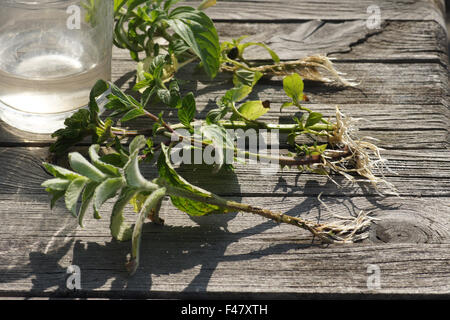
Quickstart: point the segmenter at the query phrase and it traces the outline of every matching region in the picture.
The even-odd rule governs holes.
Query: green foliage
[[[182,101],[181,106],[178,111],[178,117],[181,123],[188,128],[192,129],[191,124],[194,118],[196,110],[196,104],[194,95],[190,92]]]
[[[179,37],[180,36],[190,48],[201,60],[205,70],[210,77],[213,78],[217,75],[220,63],[219,59],[220,55],[220,48],[218,35],[213,23],[209,17],[205,13],[190,7],[178,7],[170,13],[167,22]]]
[[[245,103],[241,105],[241,106],[238,110],[246,119],[251,120],[255,120],[267,113],[270,109],[265,107],[261,101],[249,101]],[[231,118],[232,122],[234,120],[239,120],[239,117],[235,114],[233,114]]]
[[[78,152],[73,152],[68,155],[71,170],[47,163],[43,165],[53,177],[41,184],[51,196],[51,208],[58,200],[63,198],[66,206],[82,227],[85,215],[91,207],[95,219],[101,219],[100,210],[105,203],[114,199],[110,220],[111,236],[120,241],[132,240],[131,259],[127,266],[130,272],[134,273],[139,263],[139,250],[143,225],[147,216],[155,222],[163,199],[167,194],[175,207],[191,216],[202,216],[215,213],[226,213],[237,209],[258,214],[279,221],[288,216],[274,214],[266,210],[225,200],[188,182],[176,172],[170,160],[171,147],[182,139],[187,144],[186,149],[200,148],[204,151],[213,150],[217,162],[212,173],[230,165],[225,161],[243,151],[236,148],[235,139],[226,129],[232,128],[280,130],[288,134],[287,142],[296,150],[297,156],[288,158],[288,165],[305,160],[322,166],[330,147],[335,149],[342,148],[342,144],[323,143],[318,137],[331,135],[335,126],[325,121],[322,114],[300,105],[301,101],[305,100],[303,79],[296,73],[286,76],[283,81],[283,89],[290,100],[282,105],[281,109],[294,106],[304,112],[300,118],[292,117],[292,123],[279,125],[258,120],[270,111],[270,101],[249,100],[249,96],[260,79],[267,74],[266,69],[254,66],[243,57],[249,47],[260,47],[269,54],[276,67],[280,62],[279,56],[263,43],[244,42],[245,36],[220,45],[216,30],[212,21],[202,10],[215,4],[216,0],[204,0],[198,9],[185,6],[172,8],[180,0],[114,0],[115,17],[116,21],[114,42],[117,47],[128,49],[132,58],[137,61],[137,81],[132,94],[125,93],[114,84],[99,80],[91,90],[88,109],[79,110],[64,122],[66,127],[52,134],[57,140],[51,147],[52,152],[63,155],[72,146],[91,136],[93,142],[88,151],[90,162]],[[180,88],[181,81],[175,78],[176,72],[186,64],[197,60],[211,79],[221,71],[232,71],[234,86],[216,101],[217,107],[209,111],[205,120],[195,120],[197,113],[197,105],[194,94],[182,92]],[[152,107],[156,104],[162,104],[178,115],[179,124],[168,124],[164,119],[164,112],[152,114]],[[139,165],[144,162],[157,161],[158,177],[151,181],[142,174]],[[141,116],[150,122],[145,130],[133,130],[122,126]],[[123,212],[129,203],[134,208],[136,221],[133,226],[127,223]],[[299,145],[295,143],[296,136],[308,134],[314,141],[309,145]],[[108,118],[101,120],[98,102],[100,96],[106,100],[104,107],[109,113]],[[305,165],[313,172],[319,174],[329,174],[323,167]],[[311,224],[294,223],[295,218],[291,217],[283,221],[311,230]],[[186,128],[194,136],[184,137],[177,135],[176,129]],[[127,148],[122,144],[130,137],[134,137]],[[91,1],[86,4],[92,10],[96,3]],[[161,143],[156,143],[156,137],[163,139]]]
[[[174,188],[181,194],[190,194],[197,198],[206,201],[210,199],[214,196],[209,192],[193,185],[188,182],[180,176],[178,174],[172,166],[170,162],[170,153],[168,148],[162,145],[162,151],[158,160],[158,171],[160,178],[164,181],[164,185]],[[223,213],[227,210],[218,206],[176,195],[171,195],[170,197],[173,205],[182,211],[194,216],[201,216],[213,213]]]
[[[231,59],[234,60],[238,58],[243,61],[245,61],[244,54],[246,49],[252,46],[258,46],[264,49],[270,54],[270,56],[275,63],[279,63],[280,59],[278,55],[264,43],[255,42],[251,42],[241,43],[249,36],[243,36],[237,39],[234,39],[230,42],[224,42],[221,44],[222,50],[228,54],[228,57],[230,57],[229,53],[233,50],[237,51],[234,58],[232,55]]]
[[[313,112],[309,113],[309,114],[305,124],[305,127],[308,128],[313,126],[322,120],[323,116],[321,113],[316,112]]]
[[[199,57],[206,72],[210,77],[215,77],[219,69],[220,47],[217,32],[213,23],[209,17],[200,10],[190,7],[184,6],[171,10],[172,6],[179,1],[150,1],[129,0],[127,1],[115,1],[115,11],[116,21],[114,42],[116,46],[128,49],[132,58],[140,62],[139,53],[144,51],[147,58],[157,57],[162,49],[174,56],[173,64],[177,63],[195,55]],[[171,43],[168,47],[163,48],[153,40],[161,36]],[[174,34],[170,35],[166,27],[171,27]],[[205,3],[201,9],[208,5]]]
[[[304,84],[302,78],[297,74],[291,74],[293,75],[286,76],[283,81],[283,87],[288,97],[292,99],[293,106],[294,105],[299,103],[299,101],[303,100],[303,94]]]

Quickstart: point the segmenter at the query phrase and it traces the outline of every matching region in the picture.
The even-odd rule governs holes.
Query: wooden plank
[[[294,1],[296,0],[239,2],[244,9],[236,14],[229,9],[236,6],[236,1],[219,1],[219,7],[210,9],[225,30],[229,20],[245,26],[244,19],[256,20],[259,25],[281,25],[289,27],[286,36],[295,41],[297,34],[310,31],[310,38],[300,38],[299,43],[313,42],[310,48],[320,49],[338,58],[337,67],[362,81],[358,89],[344,89],[307,83],[307,93],[311,100],[309,106],[330,116],[335,104],[340,104],[345,112],[356,117],[367,117],[368,122],[362,124],[363,134],[379,138],[381,146],[391,149],[382,152],[398,175],[387,174],[387,179],[398,187],[402,197],[377,197],[373,190],[361,185],[338,188],[324,177],[288,171],[271,176],[261,174],[260,167],[238,166],[235,172],[221,173],[212,180],[209,171],[185,166],[178,170],[189,180],[226,197],[313,220],[330,221],[333,213],[342,215],[357,214],[360,210],[371,211],[379,220],[371,224],[369,239],[357,244],[321,246],[305,231],[282,225],[246,213],[190,218],[164,202],[162,212],[166,226],[145,225],[140,269],[133,278],[127,276],[124,265],[131,244],[111,241],[108,217],[113,203],[109,202],[101,210],[104,219],[97,221],[89,217],[86,229],[79,229],[61,201],[51,213],[48,197],[40,185],[47,177],[40,164],[48,155],[48,136],[19,135],[0,133],[0,210],[0,296],[28,296],[149,297],[153,298],[172,297],[228,298],[234,296],[297,298],[315,295],[326,297],[354,294],[375,295],[389,294],[450,295],[449,262],[450,228],[448,124],[448,70],[443,58],[440,29],[434,21],[440,21],[439,9],[433,10],[443,1],[378,1],[387,24],[382,32],[369,33],[356,27],[362,21],[342,22],[346,19],[367,19],[367,8],[373,1]],[[200,118],[214,106],[214,100],[231,86],[227,77],[220,77],[207,87],[206,78],[200,77],[200,82],[190,82],[187,88],[199,95]],[[272,100],[273,108],[263,119],[274,122],[284,122],[294,111],[278,112],[279,107],[284,100],[280,80],[266,81],[252,97]],[[124,54],[115,52],[114,80],[124,88],[132,87],[135,65]],[[314,38],[321,38],[333,25],[341,23],[344,42],[339,46],[324,46]],[[73,264],[81,267],[82,290],[74,294],[66,289],[67,267]],[[370,289],[367,285],[369,264],[380,267],[381,289]],[[146,165],[143,170],[147,178],[156,175],[155,169]],[[323,27],[311,20],[320,16],[327,20]],[[289,23],[307,18],[308,22],[297,27]],[[132,223],[136,216],[127,208],[127,219]],[[320,205],[317,196],[323,191],[322,198],[329,208]],[[193,70],[188,68],[183,78],[191,80]],[[255,16],[254,4],[261,8],[261,16]],[[417,28],[414,22],[397,22],[404,19],[416,20]],[[277,31],[271,34],[276,41]],[[167,119],[176,119],[172,113]]]
[[[344,88],[333,85],[319,84],[307,82],[305,86],[305,92],[313,103],[328,104],[407,104],[442,104],[447,105],[448,79],[448,74],[446,66],[430,62],[418,63],[396,61],[379,63],[373,62],[351,62],[335,63],[336,69],[346,74],[348,78],[355,79],[360,83],[356,88]],[[226,74],[221,74],[211,82],[203,73],[195,72],[193,66],[188,66],[183,72],[179,74],[178,78],[186,81],[183,88],[186,91],[192,91],[198,97],[198,101],[202,103],[214,101],[232,87],[230,76]],[[255,91],[263,101],[267,99],[275,103],[286,101],[281,80],[261,80]],[[113,79],[125,89],[134,87],[134,73],[135,63],[123,61],[113,73]]]
[[[299,297],[310,294],[346,294],[350,293],[369,294],[449,294],[449,254],[450,214],[447,200],[439,198],[381,198],[376,201],[362,197],[339,199],[327,197],[323,199],[329,207],[329,212],[314,198],[245,198],[237,200],[285,211],[291,214],[323,221],[331,220],[330,211],[344,216],[364,210],[374,210],[373,214],[382,220],[372,225],[370,238],[359,244],[322,246],[315,243],[307,232],[289,226],[279,225],[260,217],[246,214],[235,214],[190,218],[164,203],[162,213],[167,225],[161,227],[149,223],[144,226],[141,266],[136,274],[131,278],[125,273],[124,263],[131,244],[110,241],[108,215],[111,205],[107,204],[102,210],[103,220],[88,218],[86,229],[77,228],[75,220],[60,206],[49,213],[45,197],[37,195],[30,200],[22,194],[8,199],[0,195],[3,222],[0,227],[0,296],[23,295],[44,296],[52,295],[116,297],[179,297],[183,296],[218,297],[230,294],[242,295],[252,292],[255,296],[270,297]],[[66,290],[67,267],[73,264],[80,267],[82,291],[74,294]],[[381,289],[368,289],[368,265],[376,264],[381,270]],[[129,213],[130,222],[136,216]]]
[[[207,12],[212,18],[218,21],[282,21],[323,20],[368,20],[374,13],[373,9],[369,10],[370,6],[376,6],[379,8],[382,20],[404,20],[427,21],[436,21],[445,27],[445,5],[443,0],[408,0],[400,2],[389,0],[362,0],[358,1],[346,0],[331,0],[326,2],[319,0],[259,0],[251,1],[230,0],[226,1],[218,1],[217,5],[208,9]],[[200,3],[199,1],[191,1],[194,6]]]
[[[445,63],[447,50],[446,45],[446,29],[433,21],[390,21],[385,23],[378,29],[371,30],[365,27],[363,20],[341,21],[332,21],[311,20],[303,22],[239,22],[215,22],[221,41],[230,41],[245,35],[249,36],[243,42],[263,42],[271,47],[279,55],[282,60],[296,60],[308,55],[319,54],[330,56],[338,60],[400,60],[423,60],[440,59]],[[251,60],[266,60],[271,58],[266,51],[258,47],[246,49],[246,56]],[[114,60],[131,60],[128,51],[114,48]]]
[[[278,22],[215,22],[221,41],[230,41],[245,35],[249,36],[243,42],[263,42],[272,48],[282,60],[296,60],[309,55],[320,54],[332,57],[338,60],[402,60],[447,60],[446,29],[434,21],[390,21],[385,23],[378,29],[367,29],[364,20],[342,21],[333,21],[311,20],[303,22],[290,22],[286,23]],[[265,50],[259,47],[251,47],[246,50],[246,56],[253,60],[267,60],[271,58]],[[127,50],[114,50],[115,59],[129,60],[129,54]]]
[[[250,36],[244,41],[255,42],[263,42],[272,48],[279,55],[282,60],[295,60],[309,55],[320,54],[335,58],[339,60],[377,60],[381,61],[392,60],[433,60],[447,62],[446,29],[437,23],[430,21],[388,21],[379,29],[372,30],[367,28],[364,20],[344,21],[330,21],[313,20],[300,23],[280,23],[220,22],[216,23],[221,41],[229,41],[244,35]],[[258,47],[246,49],[246,55],[253,60],[266,60],[271,58],[266,51]]]
[[[313,84],[307,84],[307,91],[315,103],[327,103],[331,101],[341,104],[356,102],[360,104],[393,104],[397,103],[420,104],[447,104],[441,100],[443,88],[448,89],[448,80],[446,67],[438,64],[431,68],[433,61],[439,62],[445,47],[441,28],[432,22],[390,22],[381,33],[376,32],[373,36],[368,35],[366,30],[358,27],[358,22],[344,22],[348,25],[339,36],[332,35],[327,41],[323,41],[332,26],[342,22],[328,23],[319,28],[314,21],[301,24],[288,24],[288,28],[279,28],[286,25],[259,23],[254,24],[244,23],[235,24],[239,27],[230,27],[230,23],[219,23],[218,26],[225,39],[247,33],[254,36],[251,40],[268,40],[270,34],[275,42],[271,43],[284,59],[294,59],[306,54],[315,53],[319,50],[345,60],[360,59],[380,59],[384,64],[336,63],[338,69],[347,73],[350,77],[362,82],[357,89],[347,89],[343,90],[328,86],[317,86]],[[200,109],[206,104],[211,105],[211,101],[223,94],[230,85],[227,81],[228,76],[221,76],[211,85],[203,75],[197,75],[201,81],[187,86],[186,90],[193,90],[200,95],[198,99]],[[44,146],[51,141],[49,135],[38,135],[21,132],[2,123],[0,127],[0,146],[21,145]],[[132,88],[136,63],[130,60],[128,53],[124,50],[114,49],[113,80],[124,88]],[[270,81],[262,84],[258,91],[267,92],[262,98],[270,98],[276,107],[284,98],[279,82]],[[308,35],[307,45],[301,41],[293,41],[301,29]],[[391,63],[386,63],[386,59],[394,59],[408,59],[395,67]],[[192,68],[188,68],[180,77],[191,81]],[[249,53],[252,60],[261,57],[261,51],[254,51]],[[280,91],[281,95],[273,97],[272,90]],[[421,96],[416,93],[423,88],[427,91]],[[398,80],[409,80],[399,87]],[[441,75],[437,80],[429,71]],[[412,79],[418,79],[416,83],[408,81]],[[402,74],[402,79],[398,79],[398,74]],[[259,29],[262,35],[256,35]],[[290,43],[289,47],[285,47],[285,43]],[[287,34],[281,35],[281,30]],[[336,41],[341,44],[336,47]],[[342,99],[336,100],[336,95]],[[379,80],[384,82],[381,86]],[[324,94],[326,99],[321,99]]]
[[[181,166],[178,170],[182,176],[193,183],[218,194],[228,196],[237,196],[241,194],[251,196],[259,196],[264,195],[282,197],[287,196],[312,195],[316,196],[322,192],[326,195],[342,196],[349,195],[376,195],[376,191],[365,184],[349,185],[346,180],[339,176],[332,177],[343,186],[339,188],[324,176],[306,173],[301,173],[296,169],[286,169],[270,175],[263,171],[266,166],[261,164],[253,165],[237,164],[234,172],[228,171],[221,171],[211,179],[211,169],[205,166],[195,166],[187,165]],[[382,155],[389,160],[389,167],[395,173],[385,172],[386,179],[397,187],[401,196],[449,196],[450,174],[449,168],[450,154],[448,150],[436,151],[411,150],[395,151],[385,150]],[[0,169],[0,194],[27,194],[31,196],[45,193],[44,189],[40,187],[41,183],[50,177],[44,170],[41,164],[49,154],[46,148],[2,148],[0,152],[0,162],[5,164]],[[155,167],[145,164],[141,169],[147,178],[156,177],[157,173]]]
[[[326,115],[332,115],[332,108],[337,105],[359,110],[348,114],[353,116],[360,115],[376,106],[382,110],[383,114],[395,113],[398,109],[399,115],[410,108],[417,108],[412,115],[405,114],[404,129],[412,129],[408,125],[418,128],[422,125],[428,126],[433,120],[426,115],[428,111],[424,111],[423,121],[416,121],[420,108],[431,109],[435,113],[440,113],[440,125],[434,128],[447,130],[446,122],[449,114],[447,105],[448,79],[446,70],[442,65],[432,63],[416,64],[366,63],[338,63],[336,67],[362,83],[356,88],[339,88],[329,85],[318,85],[310,82],[306,83],[305,92],[312,102],[308,105],[312,108],[325,109],[324,104],[328,110]],[[197,98],[199,111],[204,110],[202,116],[206,115],[205,111],[215,108],[215,100],[223,95],[231,86],[228,75],[221,75],[212,83],[199,74],[199,81],[192,81],[189,75],[189,68],[179,77],[190,82],[185,84],[184,91],[193,91]],[[40,146],[51,141],[47,135],[32,135],[15,130],[5,125],[1,125],[0,143],[4,146],[20,144]],[[266,81],[261,82],[249,99],[271,100],[274,110],[279,110],[279,106],[287,99],[283,90],[281,80]],[[130,71],[135,67],[134,63],[123,63],[117,65],[113,79],[125,89],[133,85],[133,75]],[[390,123],[383,124],[381,121],[376,123],[377,128],[383,129],[391,127]],[[175,116],[169,114],[168,121],[173,121]],[[398,120],[398,115],[389,119],[394,122]],[[443,137],[447,133],[441,132]],[[397,124],[396,128],[402,128]]]

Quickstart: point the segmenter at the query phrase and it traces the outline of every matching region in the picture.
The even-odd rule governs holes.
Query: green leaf
[[[124,179],[121,177],[117,178],[110,178],[103,181],[96,189],[94,195],[94,209],[98,211],[103,204],[105,202],[109,199],[115,196],[118,191],[123,187],[124,183]]]
[[[127,0],[114,0],[114,11],[117,12],[118,12],[121,7],[124,6]]]
[[[82,176],[72,171],[62,167],[45,162],[44,161],[43,165],[50,174],[57,178],[67,179],[71,181],[72,180],[79,178],[83,177]]]
[[[139,105],[136,100],[131,99],[131,97],[122,92],[120,88],[113,84],[111,84],[111,91],[115,98],[116,98],[126,106],[131,107],[133,107],[133,105]]]
[[[138,108],[134,109],[133,109],[127,112],[120,120],[122,123],[128,121],[132,120],[134,119],[146,115],[145,110]]]
[[[238,102],[244,99],[251,93],[253,88],[250,86],[244,85],[242,85],[231,89],[227,91],[224,97],[225,101]]]
[[[98,80],[93,87],[90,92],[90,99],[93,100],[94,100],[98,97],[104,93],[109,89],[110,85],[106,81],[102,80]]]
[[[118,153],[110,153],[112,154],[107,154],[100,157],[100,160],[105,163],[112,165],[116,167],[121,168],[127,163],[128,159],[129,158],[124,159],[122,155]]]
[[[104,180],[104,179],[108,177],[93,165],[86,160],[81,154],[77,152],[69,153],[69,161],[70,165],[75,171],[88,178],[95,181],[100,182]]]
[[[54,179],[52,179],[48,180],[41,184],[41,186],[45,188],[49,188],[53,190],[64,191],[66,190],[69,185],[71,181],[66,179],[56,178]]]
[[[207,199],[212,197],[211,193],[193,185],[188,182],[180,176],[178,174],[172,166],[170,160],[169,150],[163,143],[161,146],[162,150],[157,164],[160,177],[169,185],[186,191],[196,196]],[[170,196],[173,205],[182,211],[194,216],[201,216],[213,213],[222,213],[227,210],[215,205],[208,204],[198,201],[176,196]]]
[[[120,172],[119,168],[115,166],[102,161],[99,156],[98,154],[100,147],[99,145],[92,145],[89,149],[89,155],[93,164],[101,171],[106,174],[110,176],[116,176],[116,177],[120,176]]]
[[[204,13],[191,7],[182,6],[175,9],[170,13],[169,18],[167,22],[177,35],[178,34],[201,60],[204,68],[208,75],[213,78],[217,75],[220,64],[220,46],[217,31],[211,19]]]
[[[96,127],[95,120],[96,119],[92,120],[90,111],[86,109],[81,109],[76,112],[70,117],[66,119],[64,123],[65,127],[54,132],[51,137],[58,139],[53,143],[50,148],[50,152],[55,153],[58,155],[66,154],[67,149],[82,141],[85,138],[89,136],[95,135],[96,131]]]
[[[79,225],[83,228],[84,227],[83,220],[86,212],[90,204],[96,188],[99,184],[95,182],[91,182],[86,185],[86,186],[83,192],[82,197],[82,203],[80,209],[78,213],[78,221]]]
[[[166,10],[166,11],[170,9],[172,6],[181,1],[182,0],[166,0],[165,4],[164,5],[164,10]]]
[[[304,130],[305,126],[305,124],[304,124],[306,120],[305,119],[305,114],[303,114],[301,118],[302,119],[298,119],[298,118],[294,116],[293,119],[296,122],[298,126],[298,130]]]
[[[248,42],[249,43],[242,44],[238,47],[241,54],[242,55],[246,48],[250,47],[251,46],[259,46],[265,49],[270,55],[272,59],[275,63],[279,63],[280,61],[280,59],[278,55],[271,49],[266,45],[264,43]]]
[[[173,108],[179,108],[181,105],[180,88],[177,80],[173,79],[172,79],[169,84],[169,89],[170,97],[168,102],[167,105]]]
[[[255,72],[243,69],[238,69],[235,73],[233,77],[233,84],[237,87],[241,85],[250,86],[250,87],[254,87],[263,75],[264,74],[258,71]]]
[[[150,194],[149,192],[138,192],[129,200],[130,204],[132,205],[135,212],[138,213],[140,212],[145,201]]]
[[[161,88],[156,91],[157,96],[160,100],[162,102],[167,105],[171,104],[170,103],[170,91],[164,88]]]
[[[229,111],[230,110],[228,106],[225,105],[213,110],[209,111],[206,117],[206,124],[210,125],[213,124],[217,123],[220,120],[225,117],[225,116]]]
[[[250,120],[255,120],[267,113],[270,109],[264,107],[262,101],[249,101],[245,103],[237,110],[247,119]],[[235,121],[239,120],[239,116],[237,114],[233,114],[232,118],[231,116],[231,121]]]
[[[46,188],[46,191],[50,194],[52,195],[51,203],[50,204],[50,208],[53,209],[57,201],[65,195],[65,191],[59,190],[54,190],[50,188]]]
[[[147,139],[142,135],[138,135],[140,136],[136,136],[131,142],[129,147],[129,151],[130,155],[137,154],[141,149],[145,147],[147,143]]]
[[[89,108],[91,119],[91,121],[97,119],[98,117],[99,108],[96,99],[104,93],[109,89],[109,85],[106,81],[102,80],[98,80],[93,87],[90,92],[89,103]]]
[[[128,186],[143,190],[154,191],[157,187],[157,185],[145,179],[142,175],[139,169],[138,156],[137,152],[134,152],[127,163],[124,168],[124,172],[126,180]]]
[[[141,242],[142,228],[146,218],[149,214],[152,209],[156,207],[159,201],[165,196],[166,192],[166,188],[159,188],[151,193],[149,197],[146,200],[140,212],[135,224],[132,236],[132,246],[131,261],[127,265],[130,274],[134,274],[136,270],[139,265],[140,247]]]
[[[230,154],[234,158],[234,138],[224,127],[214,124],[209,125],[202,125],[200,128],[200,132],[204,141],[210,141],[215,148],[215,157],[218,163],[215,163],[215,172],[218,172],[226,162],[226,158],[229,158]]]
[[[112,128],[113,122],[112,120],[108,118],[102,127],[97,127],[96,130],[97,139],[97,143],[101,143],[107,141],[115,136],[112,132]]]
[[[315,112],[311,112],[308,117],[306,121],[305,127],[307,128],[312,126],[320,122],[323,117],[324,116],[320,113]]]
[[[299,101],[303,99],[303,95],[304,85],[302,78],[296,73],[293,74],[285,77],[283,81],[283,84],[284,90],[288,96],[292,99],[294,103],[298,103]]]
[[[188,128],[192,126],[190,124],[194,118],[196,110],[196,104],[194,96],[192,93],[190,93],[184,97],[182,101],[182,106],[178,111],[178,117],[181,123]]]
[[[82,177],[83,178],[78,178],[72,181],[68,187],[65,193],[65,202],[67,209],[71,212],[74,217],[77,217],[77,203],[80,196],[88,180],[87,179]]]
[[[118,199],[114,205],[112,212],[110,223],[110,228],[111,234],[116,240],[121,241],[126,241],[131,239],[133,230],[130,225],[126,223],[123,215],[123,211],[125,207],[137,192],[134,188],[124,187],[119,195]]]

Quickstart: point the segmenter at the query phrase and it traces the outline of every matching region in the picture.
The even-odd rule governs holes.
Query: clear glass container
[[[112,43],[114,19],[113,0],[0,0],[0,118],[8,124],[21,130],[37,133],[51,133],[63,126],[64,119],[88,103],[90,90],[98,79],[110,80],[111,76]]]

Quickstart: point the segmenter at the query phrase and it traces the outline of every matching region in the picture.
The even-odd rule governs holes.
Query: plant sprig
[[[303,77],[316,80],[324,80],[317,68],[324,68],[338,76],[330,62],[315,55],[296,62],[281,62],[278,55],[263,43],[243,42],[245,37],[220,44],[213,22],[202,10],[214,4],[215,0],[205,0],[197,9],[184,6],[173,7],[179,0],[115,0],[115,46],[129,50],[131,57],[137,61],[137,80],[132,97],[113,84],[100,79],[91,90],[88,109],[81,109],[65,121],[65,127],[52,134],[57,139],[50,151],[64,155],[69,148],[91,137],[92,143],[89,149],[90,162],[78,152],[69,153],[70,170],[48,163],[43,165],[54,178],[44,181],[43,186],[52,196],[51,207],[62,197],[67,208],[82,226],[86,214],[91,206],[95,218],[101,218],[99,210],[106,201],[115,198],[110,219],[111,236],[120,241],[132,240],[132,256],[126,267],[134,274],[139,263],[139,247],[143,224],[147,218],[156,223],[164,223],[158,214],[163,200],[167,195],[176,208],[192,216],[239,211],[260,215],[280,223],[286,223],[305,229],[326,242],[350,242],[365,238],[361,233],[370,223],[371,219],[363,215],[340,223],[320,224],[269,210],[227,200],[191,184],[179,175],[171,162],[170,154],[179,143],[183,145],[182,152],[187,153],[214,149],[215,161],[214,171],[233,168],[226,160],[253,157],[259,160],[273,160],[282,167],[287,166],[329,176],[336,172],[354,183],[360,177],[377,187],[382,184],[393,190],[392,184],[374,175],[373,169],[382,167],[384,162],[375,144],[354,137],[352,119],[344,117],[337,108],[335,123],[324,119],[323,115],[304,106],[305,99]],[[217,102],[217,107],[209,111],[204,121],[196,119],[197,108],[194,93],[182,94],[176,74],[183,66],[196,60],[211,79],[219,72],[233,72],[233,86]],[[263,118],[271,108],[271,101],[247,100],[262,76],[282,75],[286,101],[280,108],[297,107],[302,114],[300,118],[293,117],[290,124],[267,123]],[[229,133],[228,129],[238,129],[287,133],[287,142],[294,151],[286,155],[274,155],[239,149],[236,136]],[[266,50],[273,60],[271,64],[257,65],[245,59],[244,51],[253,45]],[[142,161],[156,161],[159,177],[149,182],[142,174],[139,167]],[[154,114],[150,107],[159,103],[176,112],[180,123],[168,123],[162,113]],[[138,130],[123,127],[123,124],[137,118],[148,119],[148,129]],[[135,225],[125,223],[124,209],[130,203],[137,213]],[[106,119],[102,119],[98,100],[105,100],[104,107],[110,113]],[[306,136],[313,140],[308,144],[297,144],[298,136]],[[134,138],[127,148],[122,141],[128,137]],[[110,152],[102,154],[102,145],[109,147]]]

